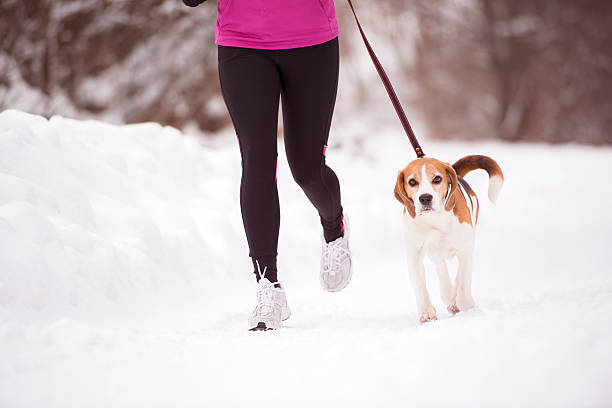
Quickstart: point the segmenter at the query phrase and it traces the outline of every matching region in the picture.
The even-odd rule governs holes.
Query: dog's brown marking
[[[465,200],[468,211],[468,215],[475,214],[474,219],[470,218],[470,224],[471,226],[473,221],[477,223],[479,211],[479,203],[478,198],[476,194],[469,184],[462,177],[458,177],[461,187],[466,191],[469,196],[469,199],[465,199],[465,197],[461,194]]]
[[[453,167],[459,177],[465,177],[466,174],[473,170],[480,169],[486,170],[490,177],[499,176],[503,182],[504,178],[502,170],[495,160],[487,156],[479,155],[470,155],[462,158],[453,164]]]
[[[458,219],[460,223],[466,223],[472,225],[470,210],[467,203],[465,199],[461,193],[457,193],[457,199],[458,199],[457,203],[453,209],[453,213]]]
[[[398,172],[394,194],[397,200],[404,205],[405,208],[409,213],[412,218],[416,218],[416,214],[413,200],[409,196],[406,191],[406,173],[408,166],[406,168]]]
[[[469,193],[474,203],[474,208],[475,214],[474,219],[477,224],[479,217],[479,201],[474,191],[470,189]]]
[[[458,191],[458,180],[457,175],[454,169],[448,163],[444,163],[436,160],[435,166],[441,169],[446,175],[445,181],[447,182],[448,193],[448,198],[445,205],[445,210],[449,211],[455,207],[456,207],[458,195],[462,195]],[[443,199],[445,197],[440,197]]]
[[[471,215],[469,205],[463,195],[458,189],[458,179],[456,171],[447,163],[439,162],[446,172],[447,173],[451,191],[445,206],[445,210],[449,211],[452,209],[453,213],[458,219],[460,223],[465,223],[472,225]]]
[[[433,174],[439,174],[443,177],[444,183],[440,183],[439,187],[434,186],[440,196],[442,203],[448,193],[448,198],[444,207],[446,211],[452,211],[458,219],[460,223],[467,223],[472,226],[470,211],[468,204],[463,196],[458,190],[458,179],[456,171],[449,163],[445,163],[433,158],[419,158],[411,162],[402,170],[398,172],[394,194],[397,200],[404,205],[412,218],[416,217],[414,202],[406,188],[413,188],[407,184],[410,178],[414,178],[419,184],[421,181],[422,167],[426,165],[426,175],[433,178]],[[419,188],[417,184],[414,188]]]

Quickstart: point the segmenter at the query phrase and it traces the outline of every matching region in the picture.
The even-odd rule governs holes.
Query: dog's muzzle
[[[423,194],[419,196],[419,201],[421,205],[421,212],[432,211],[433,209],[432,204],[433,200],[433,196],[430,194]]]

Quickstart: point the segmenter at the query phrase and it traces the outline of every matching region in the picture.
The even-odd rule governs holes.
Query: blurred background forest
[[[565,143],[612,144],[612,0],[475,0],[445,1],[417,0],[355,0],[355,5],[366,31],[411,116],[430,137],[441,139],[487,139]],[[185,7],[180,0],[0,0],[0,110],[15,108],[48,116],[56,114],[80,118],[94,118],[120,123],[152,121],[211,134],[227,127],[230,123],[219,92],[213,34],[217,1],[210,0],[195,9]],[[342,69],[336,121],[367,117],[378,124],[397,121],[370,63],[345,0],[335,0],[341,31]]]

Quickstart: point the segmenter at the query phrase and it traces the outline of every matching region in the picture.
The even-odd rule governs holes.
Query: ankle
[[[254,272],[257,282],[259,282],[261,278],[265,278],[274,283],[278,283],[277,274],[276,256],[253,256],[252,261],[254,269],[253,273]]]
[[[330,231],[324,230],[324,238],[327,244],[334,241],[344,236],[344,232],[343,230],[339,231]]]
[[[343,213],[341,212],[333,221],[327,221],[321,218],[321,223],[323,227],[323,235],[327,244],[335,240],[344,236],[344,220]]]

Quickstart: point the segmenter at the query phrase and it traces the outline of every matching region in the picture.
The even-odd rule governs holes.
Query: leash
[[[408,121],[396,94],[381,64],[373,50],[365,34],[359,21],[352,3],[351,0],[347,0],[352,11],[362,38],[369,54],[382,81],[405,131],[418,158],[425,156],[423,151],[419,144],[415,135]]]

